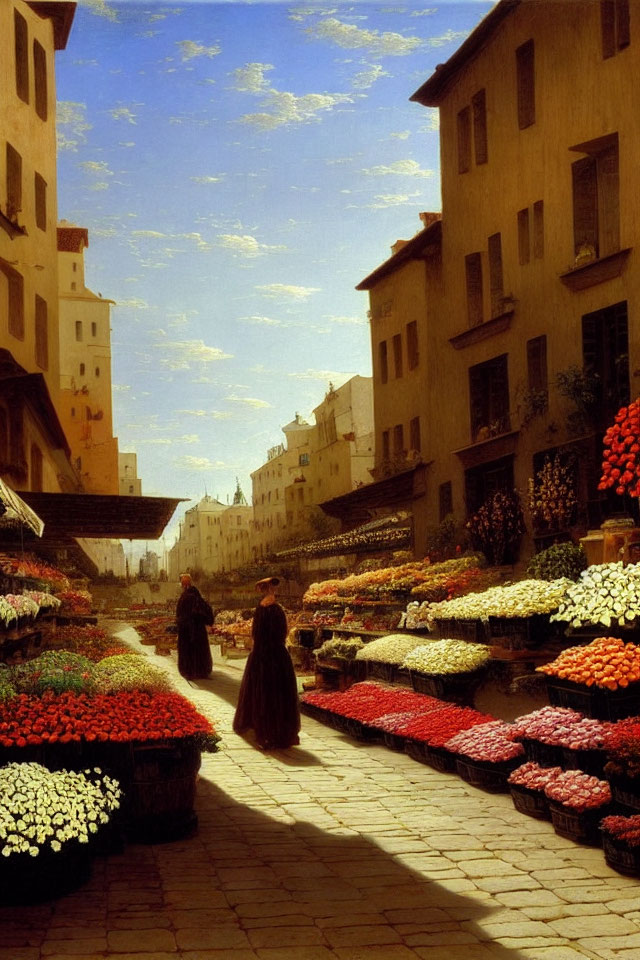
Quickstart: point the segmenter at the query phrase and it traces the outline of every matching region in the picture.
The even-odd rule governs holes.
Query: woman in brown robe
[[[182,592],[176,605],[178,661],[178,670],[186,680],[205,679],[212,671],[212,659],[207,628],[207,622],[213,623],[213,612],[196,587],[192,584],[190,575],[184,573],[180,578]]]
[[[233,724],[234,732],[241,734],[250,729],[254,731],[257,744],[262,749],[283,749],[299,743],[300,717],[296,676],[285,642],[287,634],[287,622],[284,610],[276,601],[275,588],[279,582],[274,576],[259,581],[256,587],[263,596],[254,613],[252,629],[253,646],[246,663]]]

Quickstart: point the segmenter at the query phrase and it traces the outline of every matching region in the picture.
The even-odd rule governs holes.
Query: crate
[[[471,785],[489,792],[498,793],[504,793],[509,792],[508,776],[517,766],[521,765],[521,758],[515,758],[511,760],[494,763],[476,760],[468,757],[459,755],[455,759],[456,771],[460,777]]]
[[[405,747],[405,737],[389,731],[382,731],[382,738],[385,745],[386,746],[391,749],[399,752],[403,752]]]
[[[551,816],[548,801],[545,795],[542,791],[529,788],[522,785],[509,783],[508,786],[515,809],[524,814],[531,817],[542,820],[551,820]]]
[[[344,733],[355,739],[364,742],[370,742],[379,741],[382,737],[382,731],[376,729],[355,719],[347,717],[342,717],[342,728]]]
[[[387,682],[392,682],[394,678],[396,668],[394,664],[379,661],[367,660],[367,678],[381,680]]]
[[[423,763],[428,763],[426,752],[426,745],[424,741],[416,740],[409,738],[405,738],[405,753],[413,759]]]
[[[473,701],[474,694],[482,675],[482,671],[478,670],[463,673],[436,675],[429,675],[410,670],[411,683],[414,691],[442,700],[471,705]]]
[[[562,765],[564,769],[579,770],[602,779],[604,776],[604,767],[607,760],[607,755],[603,749],[574,749],[562,747],[563,761]]]
[[[509,650],[533,649],[541,645],[551,632],[549,614],[537,614],[527,617],[503,617],[489,616],[487,630],[489,641],[498,646],[502,646]]]
[[[580,812],[550,799],[549,808],[554,829],[557,834],[578,843],[595,846],[601,846],[602,839],[599,827],[600,822],[610,811],[609,806],[605,805],[592,810]]]
[[[355,658],[352,660],[346,661],[345,668],[346,674],[355,682],[363,681],[367,679],[368,669],[367,661]]]
[[[626,815],[635,815],[640,814],[640,778],[635,779],[624,776],[613,776],[608,778],[612,794],[612,799],[617,812]]]
[[[546,681],[548,698],[551,705],[571,708],[580,712],[589,717],[607,721],[616,721],[640,713],[640,682],[634,683],[625,688],[609,691],[594,686],[590,687],[559,678],[546,676]]]
[[[441,747],[434,747],[425,743],[423,750],[425,761],[428,765],[441,772],[446,773],[452,773],[456,772],[456,756],[449,751]]]
[[[626,842],[615,839],[604,833],[602,835],[602,844],[605,860],[608,866],[620,873],[629,876],[640,876],[640,847],[631,847]]]
[[[486,631],[484,622],[478,619],[457,619],[435,619],[435,626],[439,637],[464,640],[468,642],[473,642],[482,643],[486,642]]]

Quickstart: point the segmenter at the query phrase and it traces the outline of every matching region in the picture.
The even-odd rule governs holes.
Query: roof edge
[[[76,0],[27,0],[28,6],[39,16],[44,19],[49,18],[53,21],[54,45],[56,50],[62,50],[66,48],[76,9]]]
[[[485,16],[462,44],[446,62],[437,66],[433,74],[408,100],[432,107],[439,105],[458,72],[479,53],[482,48],[505,18],[510,15],[523,0],[502,0]]]
[[[406,262],[412,259],[419,259],[428,244],[440,243],[442,228],[442,219],[440,218],[422,230],[407,242],[395,253],[380,265],[354,288],[359,291],[365,291],[371,289],[379,280],[398,269]]]

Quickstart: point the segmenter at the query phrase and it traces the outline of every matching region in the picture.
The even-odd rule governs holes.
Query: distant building
[[[147,550],[143,556],[139,559],[139,579],[150,581],[157,581],[159,574],[159,557],[154,551]]]
[[[126,562],[123,544],[119,540],[105,539],[78,539],[79,544],[84,552],[89,556],[96,566],[99,574],[112,574],[116,577],[123,579],[126,575]]]
[[[110,307],[113,302],[93,293],[85,284],[84,265],[84,251],[88,244],[88,230],[63,222],[58,227],[60,364],[60,398],[59,407],[62,424],[71,447],[74,464],[80,474],[84,490],[91,493],[117,494],[120,490],[117,440],[113,435],[110,324]]]
[[[186,513],[180,524],[179,534],[168,555],[168,576],[170,581],[177,581],[182,572],[201,571],[206,574],[229,571],[245,565],[251,558],[249,539],[252,511],[238,485],[232,504],[225,504],[207,495]]]
[[[125,453],[119,452],[118,457],[119,487],[119,495],[132,496],[142,496],[141,480],[137,475],[137,455],[134,453]]]

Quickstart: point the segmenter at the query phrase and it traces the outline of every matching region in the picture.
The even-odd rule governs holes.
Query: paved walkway
[[[550,825],[517,814],[508,796],[484,794],[452,775],[441,774],[385,747],[358,744],[315,721],[304,718],[300,748],[263,754],[230,732],[233,709],[244,661],[217,662],[212,680],[191,686],[178,677],[173,659],[151,657],[175,674],[178,688],[214,721],[223,738],[221,753],[204,757],[198,791],[199,834],[188,841],[150,847],[129,845],[123,854],[97,862],[90,886],[52,904],[0,911],[0,960],[96,960],[105,956],[118,960],[500,960],[577,960],[581,958],[640,959],[640,880],[625,878],[606,867],[601,850],[581,847],[558,837]],[[137,636],[128,628],[121,634],[129,641]]]

